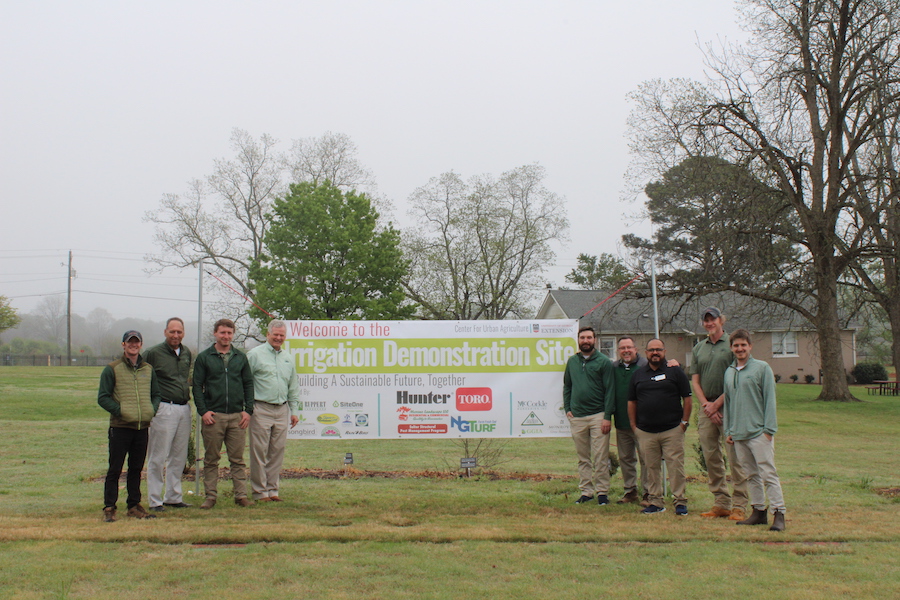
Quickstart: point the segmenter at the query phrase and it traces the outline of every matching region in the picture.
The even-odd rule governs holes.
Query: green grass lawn
[[[304,478],[283,481],[281,504],[238,509],[230,500],[231,482],[219,484],[224,496],[213,511],[198,511],[199,497],[189,496],[190,509],[166,511],[156,520],[101,523],[102,477],[105,471],[107,418],[95,401],[100,368],[0,368],[0,597],[1,598],[142,598],[164,594],[187,598],[277,597],[378,598],[539,597],[580,598],[590,594],[613,594],[641,598],[716,598],[757,594],[777,598],[892,598],[900,592],[900,502],[882,490],[900,487],[900,398],[861,395],[862,403],[843,404],[815,402],[818,385],[779,384],[779,430],[776,456],[788,507],[787,531],[781,534],[698,516],[712,503],[691,449],[697,430],[690,427],[687,443],[689,517],[677,519],[671,511],[652,517],[639,515],[633,505],[576,506],[575,452],[569,439],[510,440],[504,450],[503,472],[552,475],[541,479],[365,477],[371,471],[447,471],[463,454],[458,445],[444,440],[383,440],[289,441],[285,467],[339,469],[345,452],[353,452],[359,474],[335,480]],[[613,477],[613,496],[621,495],[621,477]]]

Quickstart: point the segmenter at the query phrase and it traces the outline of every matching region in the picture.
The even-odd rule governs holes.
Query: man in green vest
[[[101,375],[97,403],[110,414],[110,426],[108,432],[109,464],[105,482],[103,518],[105,522],[114,522],[116,518],[119,479],[127,456],[128,466],[126,483],[127,495],[126,503],[128,516],[142,519],[154,517],[141,506],[140,482],[148,445],[148,429],[160,403],[160,391],[152,366],[144,361],[140,353],[142,346],[142,336],[138,331],[130,330],[123,335],[123,356],[105,367]]]

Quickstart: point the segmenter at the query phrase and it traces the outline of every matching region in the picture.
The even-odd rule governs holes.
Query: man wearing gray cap
[[[138,331],[130,330],[123,335],[123,356],[105,367],[101,375],[97,403],[110,414],[110,426],[108,432],[109,464],[104,487],[104,500],[103,519],[107,522],[115,522],[119,479],[127,455],[128,465],[126,484],[128,516],[144,519],[154,517],[141,506],[140,482],[148,445],[148,427],[160,404],[160,393],[155,373],[151,365],[144,361],[140,353],[142,346],[142,336]]]
[[[691,381],[695,402],[699,403],[698,434],[708,474],[708,488],[714,496],[714,506],[700,516],[713,518],[720,517],[738,521],[744,519],[748,500],[746,475],[738,462],[732,445],[724,443],[731,469],[733,494],[729,494],[722,447],[724,442],[723,422],[724,380],[726,370],[733,361],[732,351],[724,331],[725,317],[717,307],[707,307],[701,314],[702,323],[708,334],[707,338],[696,344],[692,350]]]

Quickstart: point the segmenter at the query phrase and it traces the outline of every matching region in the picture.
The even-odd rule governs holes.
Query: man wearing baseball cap
[[[128,516],[142,519],[154,517],[141,506],[140,482],[148,445],[148,428],[160,402],[160,393],[155,373],[151,365],[145,362],[140,353],[142,346],[142,336],[138,331],[130,330],[123,335],[123,356],[105,367],[101,375],[97,403],[110,414],[110,426],[108,432],[109,464],[105,482],[103,518],[106,522],[116,521],[119,479],[127,455],[128,465],[126,482],[127,496],[126,503]]]
[[[736,521],[744,520],[748,501],[747,478],[737,459],[732,445],[724,443],[723,413],[725,372],[734,359],[728,339],[724,331],[725,317],[717,307],[707,307],[701,313],[702,324],[709,336],[695,345],[692,351],[691,380],[695,401],[700,407],[698,421],[698,435],[708,474],[708,487],[714,498],[714,504],[709,511],[700,514],[704,517],[717,518],[729,518]],[[724,444],[731,470],[733,493],[729,494],[723,451]]]

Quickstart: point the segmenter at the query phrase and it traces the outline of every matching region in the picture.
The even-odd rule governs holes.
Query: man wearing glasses
[[[664,342],[654,338],[649,341],[646,348],[647,365],[637,369],[632,377],[629,390],[628,414],[631,425],[637,436],[641,451],[644,456],[648,477],[649,505],[641,510],[641,514],[655,514],[665,511],[663,498],[662,461],[665,461],[674,500],[676,517],[688,515],[684,466],[684,434],[688,426],[692,405],[690,382],[681,368],[667,366]]]

